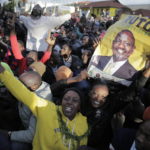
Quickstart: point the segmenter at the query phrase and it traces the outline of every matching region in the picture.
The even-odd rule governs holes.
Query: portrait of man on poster
[[[112,43],[112,51],[113,55],[111,56],[105,56],[95,55],[92,60],[92,63],[90,63],[100,70],[107,74],[123,79],[129,79],[138,71],[132,66],[133,65],[129,63],[128,59],[134,51],[135,49],[135,40],[134,36],[132,32],[128,30],[123,30],[118,33],[117,34],[114,39]]]

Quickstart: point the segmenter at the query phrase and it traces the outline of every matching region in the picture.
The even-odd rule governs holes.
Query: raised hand
[[[46,39],[46,42],[51,46],[53,46],[55,43],[56,39],[52,34],[51,36],[51,31],[49,31],[48,36]]]
[[[93,40],[93,47],[96,48],[100,42],[100,39],[98,37],[94,37]]]
[[[79,82],[88,78],[88,75],[87,70],[82,70],[78,76],[77,75],[78,79],[77,77],[78,81]]]
[[[149,78],[150,76],[150,67],[148,67],[143,73],[144,77]]]

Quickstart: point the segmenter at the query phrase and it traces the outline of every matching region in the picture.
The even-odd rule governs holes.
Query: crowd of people
[[[33,9],[30,15],[26,14],[19,16],[12,12],[7,11],[1,7],[0,24],[0,117],[0,150],[93,150],[150,150],[150,144],[150,115],[149,86],[150,68],[148,67],[138,72],[137,76],[129,87],[123,85],[112,81],[104,81],[99,78],[91,78],[88,76],[87,69],[92,56],[97,46],[103,38],[108,28],[118,20],[121,13],[112,20],[102,21],[97,19],[95,15],[93,19],[86,18],[84,14],[80,17],[75,13],[71,15],[55,16],[46,16],[42,15],[42,8],[37,4]],[[115,47],[121,34],[118,34],[114,42]],[[124,36],[130,35],[129,31],[123,31]],[[129,49],[134,49],[132,45],[126,47]]]

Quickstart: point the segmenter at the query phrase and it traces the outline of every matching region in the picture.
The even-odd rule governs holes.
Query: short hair
[[[82,107],[83,109],[84,107],[84,100],[85,96],[84,98],[84,93],[78,89],[74,87],[70,87],[72,88],[68,88],[62,93],[62,99],[63,97],[68,91],[73,91],[77,93],[78,93],[78,94],[80,98],[80,107],[81,109],[78,111],[82,111]],[[62,100],[61,98],[61,103],[62,101]]]
[[[96,86],[107,86],[108,88],[108,86],[105,80],[97,79],[95,79],[93,83],[92,88]]]
[[[35,50],[32,50],[28,53],[33,52],[34,52],[38,54],[39,53]]]
[[[89,40],[90,38],[88,34],[84,34],[82,37],[82,39],[85,37],[87,37]]]
[[[67,45],[70,51],[72,51],[72,47],[71,44],[70,44],[67,42],[65,43],[61,46]]]
[[[30,71],[26,72],[20,75],[19,78],[20,80],[23,76],[24,77],[27,79],[28,78],[32,79],[32,84],[31,82],[32,85],[36,84],[36,85],[40,86],[42,81],[41,77],[39,73],[34,71]]]
[[[62,99],[64,95],[69,91],[73,91],[77,93],[78,93],[78,94],[80,98],[80,103],[84,98],[84,96],[82,92],[76,88],[74,87],[70,88],[68,88],[63,92],[62,97]]]
[[[135,44],[135,39],[133,34],[130,30],[124,29],[126,30],[123,30],[117,33],[116,37],[115,38],[113,41],[114,43],[116,39],[119,35],[122,35],[120,34],[125,33],[130,37],[132,38],[133,44],[132,46],[136,45]]]
[[[32,52],[36,54],[38,59],[38,52],[36,50],[32,50],[28,52],[26,56],[28,56],[30,52],[31,54]]]

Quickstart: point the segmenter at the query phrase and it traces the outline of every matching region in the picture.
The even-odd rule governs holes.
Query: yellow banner
[[[91,77],[95,77],[102,78],[110,80],[114,80],[115,82],[119,82],[123,84],[128,85],[132,82],[132,78],[136,73],[138,71],[144,68],[146,64],[147,59],[146,55],[150,55],[150,19],[146,17],[142,17],[133,15],[127,15],[129,16],[124,16],[121,20],[117,22],[108,29],[103,39],[96,49],[88,68],[88,72]]]

